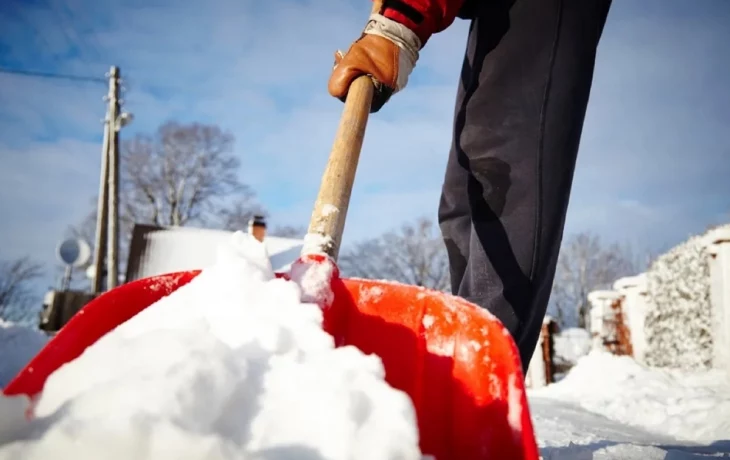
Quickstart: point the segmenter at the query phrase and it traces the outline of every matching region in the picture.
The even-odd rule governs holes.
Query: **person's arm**
[[[384,0],[381,14],[386,17],[406,26],[418,36],[423,46],[433,34],[443,31],[453,23],[465,0]]]
[[[352,45],[346,54],[339,52],[335,53],[335,66],[328,83],[328,90],[331,95],[342,100],[346,97],[350,85],[359,75],[370,75],[379,87],[371,106],[371,112],[377,112],[391,96],[405,87],[409,76],[416,64],[420,51],[431,36],[445,29],[452,24],[465,0],[384,0],[380,9],[372,14],[361,36]]]

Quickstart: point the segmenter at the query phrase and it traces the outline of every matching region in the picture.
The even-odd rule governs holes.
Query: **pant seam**
[[[530,281],[534,280],[536,271],[540,260],[540,253],[539,248],[542,235],[542,213],[543,203],[542,190],[543,186],[542,179],[542,165],[544,149],[544,144],[547,106],[549,102],[549,97],[553,76],[562,22],[563,0],[558,0],[558,14],[555,32],[551,49],[550,58],[542,104],[540,114],[540,122],[538,138],[538,146],[536,166],[536,206],[535,213],[534,242],[531,267],[529,277]]]

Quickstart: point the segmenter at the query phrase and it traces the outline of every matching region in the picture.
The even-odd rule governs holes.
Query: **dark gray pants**
[[[453,293],[486,308],[500,319],[512,334],[518,346],[525,372],[536,345],[548,303],[560,246],[581,132],[592,81],[596,50],[612,0],[484,0],[473,2],[474,10],[456,103],[453,144],[450,151],[439,210],[439,222],[450,260]]]

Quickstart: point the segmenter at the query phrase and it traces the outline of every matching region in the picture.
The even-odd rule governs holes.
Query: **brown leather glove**
[[[421,42],[414,32],[403,25],[379,14],[372,14],[360,38],[353,43],[345,55],[341,51],[335,52],[335,66],[329,80],[328,89],[331,95],[343,101],[345,100],[350,84],[358,77],[364,74],[373,78],[376,89],[371,107],[371,113],[377,112],[389,100],[391,96],[404,88],[418,59]]]

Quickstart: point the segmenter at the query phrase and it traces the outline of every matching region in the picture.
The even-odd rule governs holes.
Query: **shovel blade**
[[[336,279],[333,283],[335,301],[331,309],[325,311],[325,328],[335,337],[337,345],[353,345],[366,353],[374,353],[382,359],[389,384],[408,393],[415,405],[419,427],[421,451],[442,460],[512,459],[519,460],[535,460],[539,459],[524,383],[519,355],[513,340],[500,321],[484,310],[462,299],[440,292],[394,282],[357,279]]]
[[[336,277],[331,281],[335,301],[324,310],[324,327],[334,338],[337,346],[352,345],[367,353],[374,353],[382,359],[388,383],[408,394],[415,405],[419,428],[421,450],[441,460],[513,459],[518,460],[535,460],[539,458],[527,401],[519,356],[515,344],[502,324],[487,312],[459,298],[439,292],[393,282],[358,279],[341,279]],[[142,279],[123,285],[96,298],[76,314],[4,389],[4,394],[35,396],[41,391],[48,376],[62,365],[74,359],[97,340],[153,303],[194,279],[200,271],[186,271]]]

